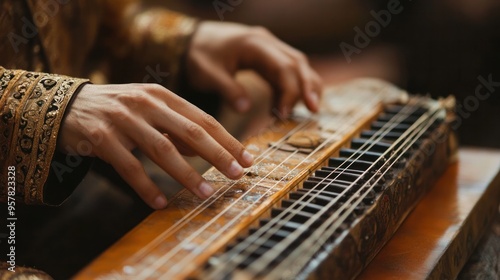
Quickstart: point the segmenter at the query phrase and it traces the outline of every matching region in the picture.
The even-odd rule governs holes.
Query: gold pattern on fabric
[[[26,204],[40,204],[44,202],[43,193],[43,187],[49,173],[50,163],[54,154],[59,130],[66,107],[72,96],[79,86],[88,81],[64,76],[18,70],[11,71],[0,67],[2,75],[0,77],[0,103],[1,107],[0,118],[0,166],[1,170],[0,185],[0,201],[6,201],[7,171],[9,166],[15,166],[16,196],[22,198]]]

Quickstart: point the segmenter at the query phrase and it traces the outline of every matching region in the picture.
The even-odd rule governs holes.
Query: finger
[[[313,84],[311,72],[306,58],[301,54],[292,50],[289,51],[292,60],[293,59],[296,63],[298,68],[298,77],[300,85],[300,96],[302,96],[307,107],[309,109],[314,112],[318,111],[317,110],[318,105],[318,101],[319,100],[315,99],[316,95],[312,90]]]
[[[166,207],[167,203],[166,197],[152,181],[148,176],[139,160],[132,155],[130,151],[126,149],[117,139],[112,136],[108,136],[107,141],[103,141],[101,148],[97,154],[100,158],[112,165],[117,172],[136,192],[141,198],[145,202],[153,209],[161,209]]]
[[[316,77],[314,71],[310,67],[310,66],[302,62],[299,62],[299,69],[300,75],[299,73],[300,81],[302,86],[302,90],[301,95],[303,96],[304,102],[308,109],[316,113],[319,109],[319,104],[321,88],[321,85]]]
[[[148,118],[150,123],[142,123],[139,119],[136,126],[139,131],[135,131],[129,136],[136,140],[137,145],[140,145],[141,149],[149,152],[154,159],[158,155],[167,155],[172,158],[166,162],[161,161],[157,159],[159,165],[167,171],[171,169],[170,165],[174,162],[178,165],[184,167],[183,173],[188,174],[199,181],[202,176],[195,177],[187,166],[189,166],[181,156],[173,144],[164,137],[161,133],[166,133],[172,137],[180,139],[192,150],[210,163],[230,179],[239,179],[243,174],[243,168],[233,156],[213,138],[202,127],[164,105],[159,104],[156,109],[150,110],[151,115]],[[182,160],[177,164],[176,159]],[[186,180],[179,181],[183,184]],[[155,149],[151,151],[151,148]]]
[[[206,75],[206,88],[220,92],[230,103],[237,111],[242,113],[248,111],[251,106],[251,102],[243,86],[236,81],[233,76],[234,73],[215,63],[207,61],[206,59],[200,58],[199,61],[199,66]]]
[[[251,41],[247,47],[248,51],[242,57],[241,66],[257,70],[278,92],[279,97],[278,108],[282,114],[287,115],[300,96],[301,89],[299,79],[299,68],[295,60],[278,48],[274,47],[273,42],[266,43],[261,40],[255,42]]]
[[[192,104],[188,103],[183,106],[176,107],[176,111],[180,114],[186,116],[191,121],[199,125],[218,143],[226,150],[244,167],[249,167],[253,164],[254,158],[237,139],[234,138],[215,118],[199,109]],[[189,112],[198,112],[195,114],[189,114]]]
[[[174,144],[177,149],[182,155],[192,157],[192,156],[196,156],[196,153],[186,144],[182,141],[183,140],[173,138],[166,134],[164,134],[165,138],[166,136],[168,140]]]
[[[243,86],[237,82],[234,77],[229,75],[230,74],[222,69],[211,72],[213,76],[212,78],[215,84],[216,90],[222,94],[230,103],[233,108],[237,111],[241,113],[247,112],[251,106],[251,101],[247,94],[247,93]]]
[[[229,133],[226,130],[215,118],[199,109],[199,108],[176,95],[172,94],[171,98],[169,98],[169,101],[164,103],[165,107],[162,111],[167,111],[172,110],[184,118],[176,121],[189,121],[200,126],[212,139],[210,142],[214,141],[227,150],[238,163],[244,167],[252,166],[254,158],[245,148],[242,144]],[[152,117],[150,122],[153,126],[162,130],[167,130],[166,123],[159,120],[163,120],[168,116],[161,112]],[[181,138],[183,143],[198,154],[205,158],[206,157],[201,154],[184,138],[179,135],[170,133],[169,137],[177,141]],[[215,145],[202,147],[203,153],[207,153],[207,150],[212,153],[217,150],[214,149]],[[168,92],[159,93],[160,98],[165,99]]]
[[[317,112],[319,109],[319,101],[321,96],[322,90],[322,81],[318,74],[312,69],[310,65],[307,57],[303,53],[296,49],[288,45],[281,41],[277,40],[280,48],[294,59],[299,67],[299,76],[302,90],[301,94],[308,109],[309,109],[313,112]]]
[[[283,70],[280,75],[279,81],[281,90],[281,96],[278,108],[283,117],[286,118],[288,117],[292,109],[297,102],[300,98],[301,94],[300,85],[300,80],[299,76],[297,72],[293,70]]]
[[[324,84],[322,79],[318,74],[316,71],[312,71],[311,76],[312,74],[313,86],[313,93],[315,93],[316,97],[313,97],[318,100],[318,111],[320,108],[321,100],[324,89]]]
[[[169,140],[147,123],[144,123],[138,126],[139,130],[138,133],[134,133],[133,137],[138,147],[142,151],[161,168],[194,194],[203,199],[210,197],[214,192],[212,186],[193,168],[189,165],[176,148]]]

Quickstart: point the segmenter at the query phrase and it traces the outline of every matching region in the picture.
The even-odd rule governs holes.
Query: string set
[[[408,138],[403,143],[386,162],[384,162],[382,167],[384,171],[380,174],[377,174],[378,178],[373,181],[369,180],[360,187],[353,196],[351,196],[335,214],[331,216],[319,227],[315,230],[313,234],[302,243],[292,254],[288,255],[286,259],[273,269],[273,271],[266,277],[276,278],[281,271],[287,267],[294,267],[294,269],[302,268],[307,264],[303,262],[313,256],[317,251],[341,225],[366,196],[383,177],[404,154],[424,133],[432,124],[437,117],[435,113],[423,127],[418,127],[412,131],[412,135]],[[263,263],[256,262],[260,267],[268,265],[270,261],[267,254],[263,257],[266,259]],[[286,244],[280,243],[275,251],[282,251],[286,249]],[[343,209],[347,205],[352,205],[347,209]]]
[[[318,192],[311,196],[308,201],[298,200],[284,211],[260,228],[256,232],[233,248],[230,252],[227,252],[225,256],[230,256],[231,264],[234,265],[244,260],[248,255],[242,255],[239,253],[245,249],[253,251],[279,229],[280,227],[288,222],[295,212],[301,211],[303,207],[316,198],[328,186],[326,186]],[[319,212],[315,215],[315,219],[311,219],[306,223],[301,226],[302,232],[298,231],[295,235],[288,238],[287,242],[282,241],[277,245],[281,247],[286,247],[299,235],[307,229],[345,194],[345,192],[352,190],[352,188],[347,188],[335,198]],[[371,144],[365,144],[371,142],[366,142],[358,149],[362,152],[357,155],[356,160],[360,158],[364,152],[366,145],[370,145],[366,151],[370,148],[395,126],[402,120],[391,120],[376,134],[369,139],[374,140],[373,138],[378,136],[377,141],[372,141]],[[333,170],[330,175],[342,168],[340,173],[334,178],[330,179],[330,176],[326,176],[313,188],[308,191],[306,196],[308,195],[327,179],[332,181],[342,174],[345,170],[349,168],[352,163],[342,169],[343,164]],[[265,258],[271,260],[281,253],[279,249],[274,248],[270,252],[266,253]],[[215,270],[231,270],[233,267],[226,262],[218,264]],[[334,213],[331,218],[334,219],[340,214],[349,203],[344,203],[344,205]],[[351,187],[357,184],[361,177],[363,177],[372,168],[369,168],[352,183]],[[404,107],[398,115],[398,119],[403,119],[409,116],[403,114],[407,107]],[[381,158],[385,156],[393,146],[397,145],[405,135],[402,135],[384,154]],[[349,210],[344,212],[347,217],[354,209],[358,205],[356,204]],[[275,230],[270,230],[271,226],[278,224]],[[257,267],[255,271],[262,271],[263,267]],[[254,262],[247,270],[257,265]],[[365,195],[374,187],[375,183],[371,188],[366,191]],[[380,159],[373,163],[372,167],[378,163]],[[352,195],[349,201],[358,196]],[[302,203],[298,208],[294,207],[299,203]],[[363,189],[363,185],[358,192]],[[359,202],[363,199],[359,197]],[[418,125],[417,122],[414,126]]]
[[[215,217],[208,222],[201,228],[182,241],[165,255],[159,257],[154,263],[150,265],[136,276],[140,278],[146,278],[157,271],[156,270],[160,267],[183,248],[183,246],[195,238],[204,230],[237,203],[238,201],[234,202],[223,210]],[[211,241],[215,240],[223,234],[225,229],[237,222],[241,216],[248,213],[258,201],[258,199],[239,212],[237,216],[233,218],[221,229],[220,229],[202,244],[196,247],[196,252],[190,252],[187,258],[183,259],[173,267],[163,275],[160,277],[167,279],[174,276],[173,275],[186,264],[189,264],[197,255],[201,251],[207,248],[211,243]],[[358,118],[351,116],[345,116],[346,120],[340,128],[301,161],[298,165],[299,165],[306,161],[313,155],[322,149],[326,145],[330,144],[330,140],[335,139],[338,135],[347,130],[352,129],[352,125],[360,121]],[[272,191],[276,187],[296,169],[292,167],[292,169],[265,192],[261,196],[261,197]],[[238,200],[243,199],[244,195],[259,185],[259,183],[273,173],[274,169],[273,169],[256,183],[249,188],[246,193],[239,197]],[[373,108],[377,102],[364,104],[366,108],[359,108],[364,109]],[[282,163],[277,165],[275,168],[277,168],[291,156],[290,154]],[[276,147],[273,151],[277,151]],[[296,153],[295,151],[292,155]]]
[[[183,226],[188,223],[196,216],[205,210],[215,201],[220,198],[233,186],[238,182],[234,181],[228,188],[220,188],[216,190],[212,196],[203,201],[192,210],[188,214],[184,216],[172,226],[163,232],[145,246],[139,251],[133,255],[124,262],[128,263],[135,263],[139,259],[143,257],[153,248],[159,245],[167,238]],[[294,128],[283,137],[275,143],[280,144],[286,140],[286,138],[302,128],[312,123],[312,119],[308,119],[300,124]],[[255,158],[255,164],[258,164],[266,160],[267,156],[271,154],[277,150],[272,147],[268,147],[266,150]],[[248,173],[248,170],[244,174],[245,177]]]
[[[169,236],[170,236],[183,226],[191,221],[193,218],[206,209],[218,199],[220,198],[238,182],[236,181],[229,187],[220,188],[208,199],[204,201],[191,211],[184,217],[149,243],[137,253],[136,253],[124,263],[138,263],[135,261],[143,257],[153,248],[158,246]],[[156,261],[149,265],[137,275],[134,275],[134,279],[139,278],[146,278],[151,276],[157,269],[165,264],[178,252],[183,249],[183,246],[187,244],[212,224],[232,207],[263,180],[275,171],[282,163],[287,161],[290,157],[294,156],[297,152],[293,152],[280,164],[279,164],[265,176],[261,178],[259,182],[254,184],[243,194],[215,217],[214,217],[202,227],[193,233],[165,255],[159,257]],[[182,259],[180,263],[176,263],[175,267],[170,267],[170,270],[161,276],[167,278],[183,266],[183,263],[189,262],[194,259],[199,252],[202,251],[225,232],[229,228],[238,221],[238,219],[252,209],[252,207],[259,199],[256,200],[220,229],[215,234],[194,250],[189,255]],[[311,119],[301,123],[276,142],[277,145],[270,146],[262,153],[256,157],[256,165],[262,162],[271,155],[278,150],[279,144],[284,142],[288,137],[297,131],[306,127],[313,122]],[[360,196],[352,196],[349,200],[349,203],[346,202],[342,207],[343,208],[347,207],[352,200],[357,197],[357,201],[354,202],[348,211],[343,212],[342,216],[340,210],[330,217],[330,219],[340,217],[336,224],[340,225],[338,221],[344,216],[344,220],[362,200],[367,195],[368,191],[363,194],[359,193],[364,189],[366,183],[355,193]],[[284,224],[293,215],[293,211],[299,211],[305,206],[301,205],[300,209],[289,207],[288,211],[284,211],[279,215],[289,215],[281,220],[276,217],[278,222],[271,221],[265,225],[270,227],[274,223],[275,225]],[[349,128],[358,120],[352,116],[347,116],[353,123],[345,122],[345,125],[330,136],[332,139],[345,129],[344,127]],[[378,137],[378,141],[392,128],[383,128],[390,123],[383,125],[385,126],[369,139]],[[258,246],[257,243],[244,245],[248,248],[242,248],[244,243],[240,243],[232,249],[241,251]],[[311,153],[307,157],[302,160],[301,164],[312,155],[322,149],[324,145],[329,144],[328,139],[326,140]],[[334,180],[344,172],[350,165],[341,170],[337,177],[331,179],[330,176],[325,176],[320,183],[317,184],[318,187],[325,179]],[[373,140],[372,144],[368,144],[364,143],[359,149],[361,152],[356,159],[359,159],[365,151],[360,149],[364,149],[366,145],[372,146],[377,142]],[[256,263],[257,268],[254,267],[250,270],[260,271],[259,267],[268,265],[263,263]],[[275,254],[280,254],[281,248],[285,249],[287,246],[282,243]],[[291,169],[287,175],[282,177],[283,178],[274,184],[276,186],[295,169]],[[338,199],[344,195],[342,192],[338,197],[334,198],[331,203],[336,203]],[[265,261],[269,261],[275,259],[270,255],[266,255]],[[270,236],[272,231],[268,231],[263,230],[261,231]],[[228,263],[232,265],[237,264],[237,261],[232,261]],[[253,234],[258,238],[265,239],[257,234]],[[341,166],[340,166],[330,173],[338,171]],[[376,104],[367,104],[367,107],[371,107]],[[378,134],[384,129],[386,131],[382,134]],[[322,244],[319,241],[312,245]],[[266,193],[270,191],[274,187],[273,185]],[[330,231],[331,227],[326,229],[326,231]],[[384,154],[391,150],[392,146]],[[357,180],[351,184],[356,184],[358,180]],[[373,188],[375,184],[373,184],[369,189]],[[219,267],[225,267],[224,263]],[[361,178],[368,170],[359,177]],[[398,141],[403,138],[403,136],[398,139]],[[321,192],[317,192],[316,197]],[[232,250],[230,254],[235,254]],[[379,177],[377,181],[383,177]],[[391,124],[396,126],[396,123]],[[402,148],[401,145],[398,150]],[[346,187],[345,193],[348,189]],[[396,142],[392,145],[395,146]],[[330,207],[324,207],[327,209]],[[402,155],[400,154],[398,158]]]
[[[212,235],[193,251],[191,254],[176,265],[176,267],[173,267],[165,274],[161,277],[167,279],[173,276],[178,270],[182,269],[184,263],[188,263],[196,257],[198,253],[202,251],[212,244],[213,240],[214,241],[224,233],[227,228],[234,224],[238,222],[240,217],[244,216],[247,212],[251,210],[258,200],[249,205],[235,217],[233,218],[214,234]],[[265,192],[260,196],[265,196],[269,192],[279,185],[283,180],[283,178],[286,178],[296,169],[294,168],[285,175],[281,179],[276,181],[274,185]],[[317,147],[314,151],[305,158],[300,162],[302,163],[309,159],[309,157],[323,148],[330,141],[324,141],[321,145]],[[256,186],[269,175],[273,173],[275,169],[279,167],[279,165],[273,169],[267,175],[261,178],[254,186]],[[291,153],[283,162],[286,162],[291,156],[297,153],[296,151]],[[191,236],[195,237],[203,231],[198,231]],[[348,123],[344,126],[349,127],[353,127]],[[335,134],[331,136],[332,139],[337,135]],[[169,254],[173,253],[174,250],[170,250]],[[226,211],[229,207],[225,209]]]

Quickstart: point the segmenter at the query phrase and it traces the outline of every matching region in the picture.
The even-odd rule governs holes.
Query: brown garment
[[[144,8],[135,0],[48,0],[44,1],[30,0],[5,0],[0,3],[0,36],[3,40],[0,47],[0,201],[7,202],[8,196],[15,198],[17,203],[38,204],[60,204],[71,192],[83,174],[81,170],[87,161],[81,158],[71,158],[56,151],[56,142],[60,125],[72,97],[89,77],[92,82],[155,82],[173,85],[179,71],[180,59],[186,49],[187,42],[194,30],[196,21],[183,15],[157,8]]]

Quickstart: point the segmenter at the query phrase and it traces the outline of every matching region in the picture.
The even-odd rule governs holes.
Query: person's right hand
[[[166,197],[148,176],[139,160],[131,152],[136,146],[166,172],[200,198],[208,198],[215,190],[191,167],[181,155],[199,155],[209,162],[229,178],[236,179],[243,175],[243,167],[250,167],[254,159],[245,149],[243,145],[230,135],[214,118],[165,88],[154,84],[102,85],[89,84],[84,86],[74,99],[62,124],[58,140],[58,150],[98,157],[112,165],[120,175],[139,195],[152,208],[158,209],[166,207]]]

